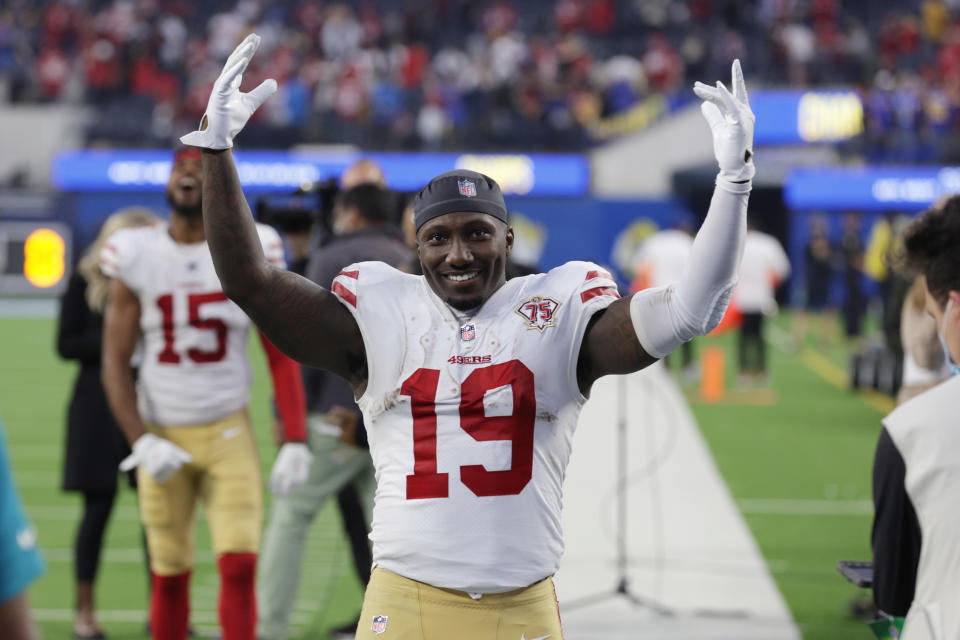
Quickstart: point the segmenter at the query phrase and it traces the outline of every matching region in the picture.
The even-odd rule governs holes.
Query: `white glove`
[[[287,495],[296,487],[305,483],[309,473],[309,468],[313,460],[313,456],[307,444],[300,442],[289,442],[282,445],[272,468],[270,480],[270,490],[276,495]]]
[[[163,482],[180,469],[183,464],[193,461],[191,455],[170,441],[150,433],[146,433],[137,439],[132,448],[132,453],[121,462],[118,468],[122,471],[128,471],[138,466],[142,466],[145,471],[159,482]]]
[[[220,75],[214,84],[205,113],[200,124],[200,129],[180,137],[181,142],[186,145],[220,150],[232,148],[234,136],[238,134],[252,114],[277,90],[277,82],[272,78],[266,80],[248,93],[244,94],[239,91],[243,73],[260,43],[260,36],[251,33],[236,48],[227,60]]]
[[[752,149],[755,117],[750,108],[744,80],[739,60],[735,60],[732,65],[732,95],[719,80],[714,88],[700,82],[694,84],[694,93],[704,101],[700,107],[712,131],[714,150],[720,169],[720,177],[730,182],[744,182],[752,179],[755,173]]]

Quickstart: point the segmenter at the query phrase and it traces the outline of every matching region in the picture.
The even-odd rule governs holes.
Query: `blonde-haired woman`
[[[128,445],[113,419],[100,380],[103,312],[110,280],[99,270],[98,256],[107,239],[120,228],[152,225],[159,219],[147,209],[132,207],[115,212],[106,219],[96,239],[84,254],[70,280],[62,299],[56,349],[62,358],[80,361],[80,366],[68,412],[63,490],[81,492],[84,497],[84,506],[75,541],[76,606],[73,637],[82,639],[106,637],[95,618],[94,585],[104,533],[117,492],[117,465],[129,452]]]

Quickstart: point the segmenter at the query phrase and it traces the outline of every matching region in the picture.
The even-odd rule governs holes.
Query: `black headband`
[[[480,173],[463,169],[459,169],[441,174],[430,181],[416,196],[414,202],[414,216],[415,226],[418,231],[428,221],[439,216],[456,212],[478,212],[487,214],[507,223],[507,209],[499,186],[492,178]]]

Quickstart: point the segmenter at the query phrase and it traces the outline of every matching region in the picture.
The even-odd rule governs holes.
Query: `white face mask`
[[[960,374],[960,365],[954,362],[946,341],[946,332],[948,324],[948,317],[953,304],[953,300],[948,298],[948,303],[945,309],[941,326],[938,331],[938,337],[944,354],[945,360],[948,366],[951,376]]]

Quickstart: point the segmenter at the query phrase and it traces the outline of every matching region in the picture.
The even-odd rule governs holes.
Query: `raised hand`
[[[718,80],[714,88],[700,82],[695,82],[694,93],[703,100],[701,110],[711,129],[715,155],[720,168],[720,177],[732,182],[745,182],[751,180],[756,172],[753,160],[753,138],[755,117],[750,107],[746,88],[739,60],[735,60],[732,65],[732,93]]]
[[[214,84],[205,113],[201,121],[199,129],[180,138],[182,144],[218,150],[232,148],[234,138],[240,131],[257,108],[277,90],[277,82],[273,79],[267,79],[248,93],[241,93],[239,89],[243,74],[262,39],[257,34],[250,34],[240,43],[228,58],[220,75]]]

